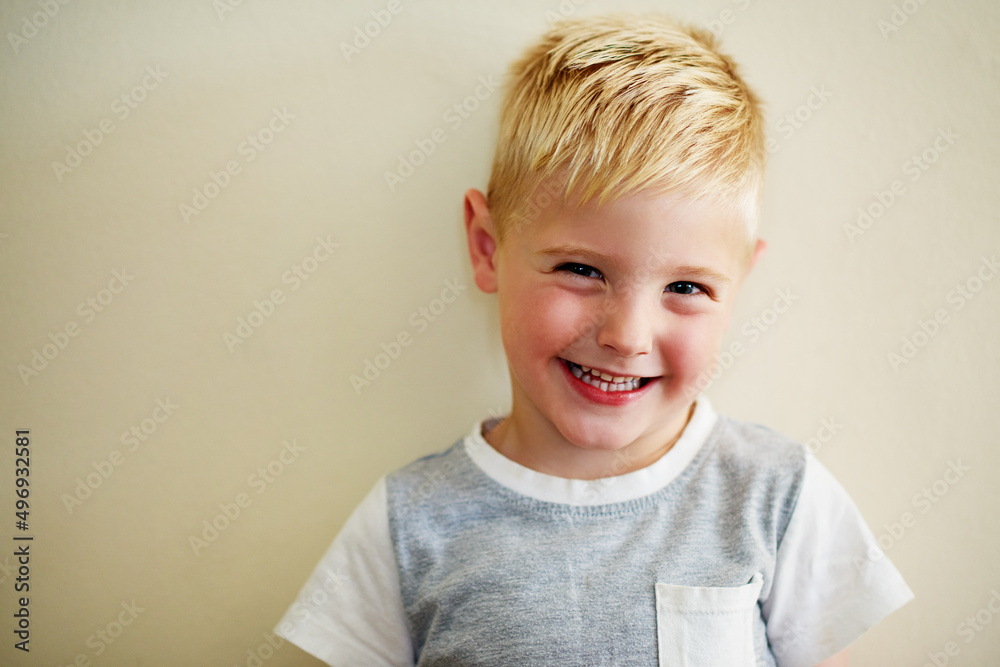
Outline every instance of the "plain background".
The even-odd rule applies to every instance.
[[[1000,652],[1000,575],[997,466],[1000,277],[990,262],[1000,250],[998,45],[1000,6],[990,1],[712,2],[403,2],[394,16],[379,2],[190,0],[182,2],[4,2],[0,7],[0,194],[0,332],[0,540],[0,664],[68,665],[79,656],[103,665],[308,665],[315,663],[288,644],[272,655],[265,640],[354,506],[380,476],[426,453],[446,448],[481,418],[507,409],[509,392],[493,299],[476,291],[465,255],[460,203],[466,187],[486,188],[500,93],[473,97],[560,13],[582,15],[618,9],[659,9],[715,30],[765,102],[771,148],[762,232],[771,248],[743,292],[727,342],[744,346],[707,390],[719,412],[769,425],[810,444],[850,493],[917,598],[855,643],[854,665],[992,664]],[[31,653],[13,650],[14,430],[31,430]],[[440,127],[445,139],[394,189],[385,180]],[[117,625],[123,606],[133,603],[143,611],[124,629]],[[368,386],[351,385],[369,363],[382,365]],[[393,358],[382,351],[402,333],[411,337]],[[448,281],[460,287],[453,303],[437,302]],[[318,238],[338,247],[319,262]],[[792,303],[776,311],[780,292]],[[232,160],[239,173],[220,176]]]

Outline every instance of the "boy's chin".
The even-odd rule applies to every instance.
[[[583,450],[598,452],[602,451],[613,452],[622,450],[633,444],[638,437],[639,433],[634,433],[632,428],[627,429],[611,427],[603,427],[585,423],[575,422],[575,423],[558,425],[560,433],[570,443]]]
[[[662,444],[677,437],[677,431],[684,428],[692,406],[691,401],[671,412],[669,417],[653,417],[643,411],[632,413],[627,417],[609,418],[607,414],[601,415],[563,415],[552,422],[566,441],[583,450],[594,452],[616,452],[624,450],[645,439],[647,447],[656,441]]]

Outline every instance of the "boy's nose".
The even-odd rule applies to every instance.
[[[619,356],[628,357],[647,354],[652,350],[653,336],[651,316],[648,309],[648,304],[643,304],[636,294],[626,298],[610,299],[605,303],[605,316],[603,324],[597,331],[597,342],[599,346],[613,349]]]

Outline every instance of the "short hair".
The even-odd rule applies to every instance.
[[[544,182],[548,193],[559,191],[564,198],[576,196],[582,204],[596,198],[599,205],[648,189],[689,198],[715,200],[744,218],[751,241],[756,234],[765,159],[763,119],[759,100],[740,77],[734,60],[718,51],[712,33],[678,23],[662,15],[617,15],[561,20],[510,67],[501,114],[499,136],[486,198],[501,241],[512,225],[528,222],[539,206],[533,200]]]

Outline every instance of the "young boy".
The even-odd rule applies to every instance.
[[[756,234],[765,140],[758,101],[708,34],[655,17],[604,17],[560,23],[514,65],[502,112],[500,136],[487,196],[470,189],[465,197],[465,220],[475,282],[486,293],[496,293],[512,388],[511,414],[482,422],[444,453],[425,457],[380,480],[348,521],[276,631],[334,667],[385,665],[680,665],[712,667],[846,665],[846,646],[913,596],[902,577],[882,553],[846,492],[805,448],[766,428],[718,416],[699,391],[710,374],[740,286],[765,247]]]

